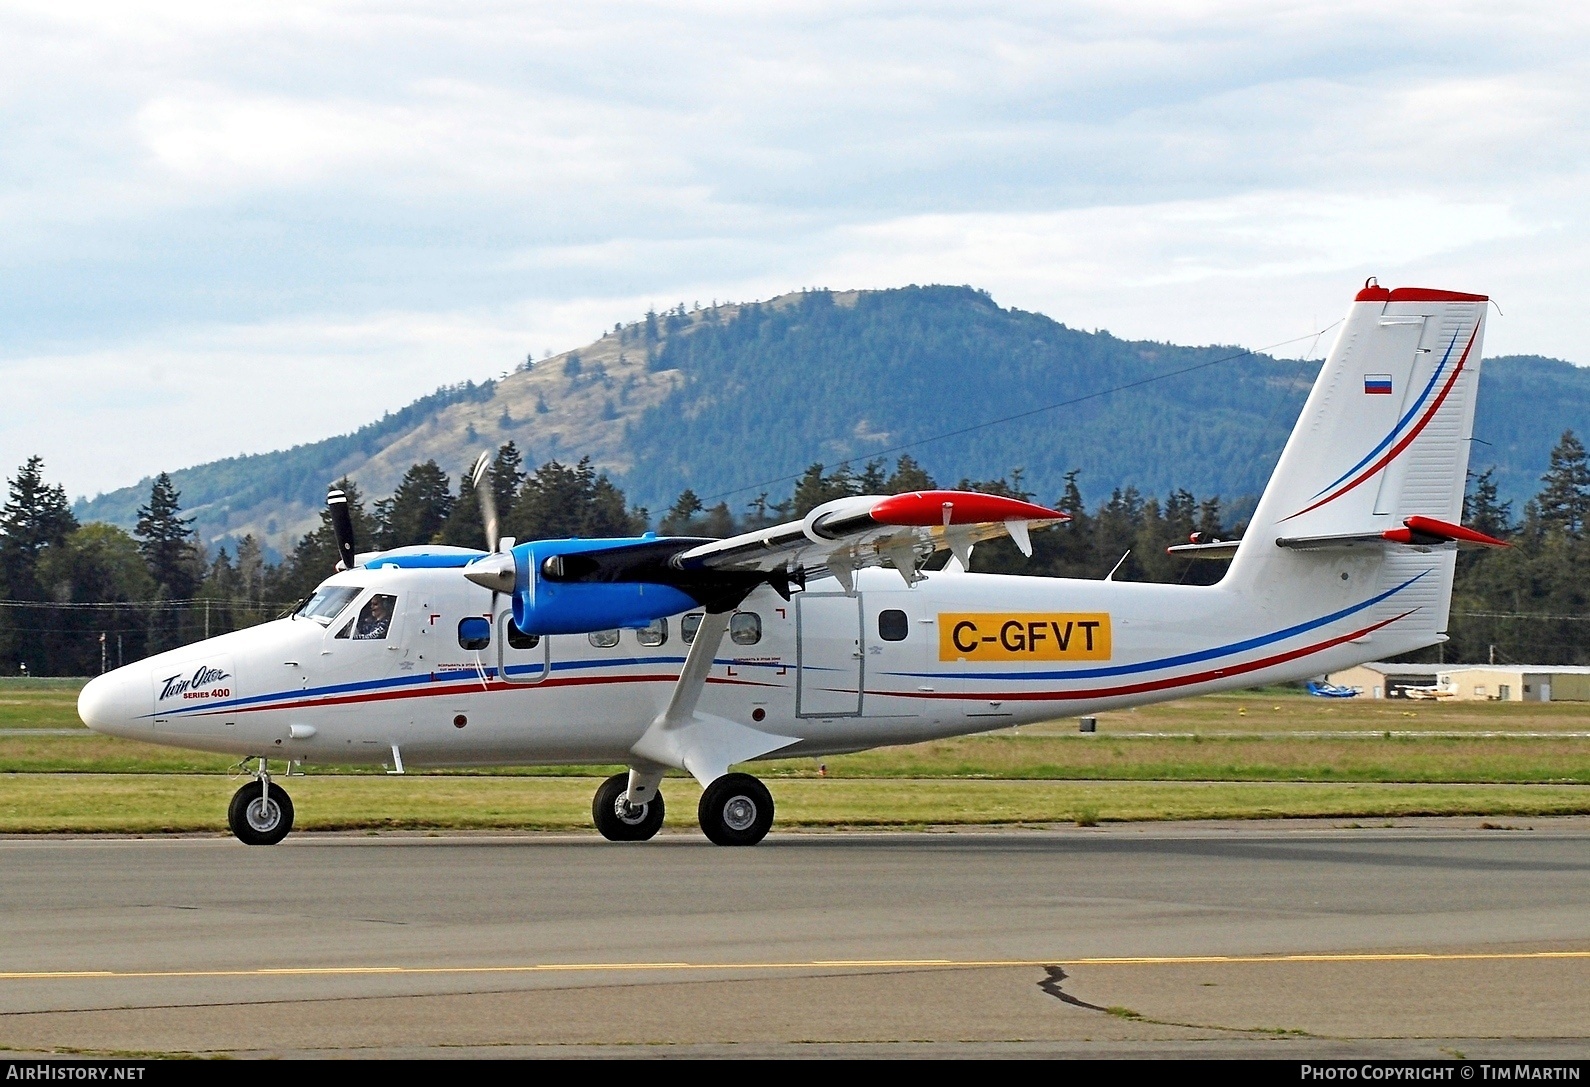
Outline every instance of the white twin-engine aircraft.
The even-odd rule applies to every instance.
[[[1007,534],[1030,555],[1029,529],[1065,521],[1063,513],[1008,498],[952,490],[845,498],[816,507],[804,519],[722,540],[656,537],[519,541],[499,538],[483,457],[475,472],[490,551],[431,546],[356,555],[344,496],[328,496],[343,562],[293,616],[163,653],[92,680],[78,700],[81,719],[100,733],[242,756],[258,767],[230,803],[229,826],[243,843],[276,844],[291,830],[294,808],[268,764],[383,764],[398,774],[407,766],[616,763],[630,768],[602,782],[592,803],[596,828],[610,840],[648,840],[662,825],[664,772],[681,769],[700,782],[699,825],[719,845],[754,845],[770,830],[774,801],[759,779],[729,767],[763,758],[838,754],[1317,675],[1444,641],[1458,544],[1501,544],[1460,524],[1487,298],[1425,289],[1387,290],[1372,283],[1358,294],[1241,543],[1193,542],[1171,552],[1233,560],[1219,585],[1186,586],[968,573],[974,543]],[[944,548],[955,558],[943,571],[922,571],[924,559]]]

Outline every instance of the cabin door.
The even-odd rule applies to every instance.
[[[797,595],[798,657],[797,716],[823,718],[857,716],[861,714],[864,671],[864,657],[862,645],[862,603],[860,595],[803,592]]]

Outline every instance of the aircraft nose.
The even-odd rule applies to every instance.
[[[135,702],[133,677],[118,670],[92,679],[80,692],[77,707],[79,716],[86,726],[95,731],[113,735],[123,733],[134,725],[139,709]]]

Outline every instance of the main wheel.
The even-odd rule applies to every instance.
[[[283,788],[273,782],[268,787],[268,797],[258,781],[244,784],[235,794],[229,806],[228,821],[232,833],[243,843],[251,845],[275,845],[291,831],[294,819],[294,808],[289,796]]]
[[[662,795],[659,790],[650,801],[637,807],[630,806],[624,799],[628,786],[629,774],[625,772],[606,779],[595,793],[592,806],[593,821],[601,834],[610,841],[645,841],[654,836],[662,825],[666,811]]]
[[[774,819],[774,805],[770,793],[758,779],[745,773],[730,773],[712,782],[703,793],[698,808],[699,822],[706,836],[715,844],[727,846],[754,846],[766,836]]]

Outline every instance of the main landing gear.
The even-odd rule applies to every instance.
[[[291,830],[294,818],[294,807],[284,788],[271,781],[266,760],[261,757],[255,778],[238,789],[231,801],[228,813],[228,827],[239,840],[248,845],[273,845],[279,843]]]
[[[758,844],[767,834],[773,821],[774,805],[770,793],[760,781],[749,774],[731,773],[716,779],[704,790],[698,808],[698,818],[703,831],[714,844],[725,846],[746,846]]]
[[[768,789],[750,774],[732,773],[714,780],[703,793],[697,809],[701,828],[711,842],[726,846],[746,846],[758,844],[770,830],[774,815],[774,804]],[[595,793],[592,809],[596,828],[610,841],[644,841],[653,837],[664,823],[664,802],[657,785],[661,775],[646,776],[625,772],[606,779]],[[636,806],[628,800],[633,786],[635,793],[649,798]]]

